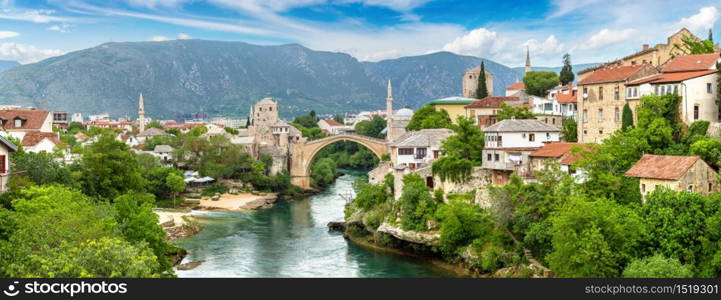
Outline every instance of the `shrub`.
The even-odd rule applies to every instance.
[[[203,196],[212,196],[216,194],[217,193],[221,194],[225,193],[229,190],[228,189],[225,185],[219,183],[215,183],[210,186],[204,189],[201,194]]]
[[[662,255],[658,254],[653,256],[634,260],[623,270],[623,277],[630,278],[688,278],[693,277],[693,273],[688,265],[681,264],[679,260],[674,258],[667,258]]]

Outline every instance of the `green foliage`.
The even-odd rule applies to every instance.
[[[354,204],[362,210],[366,211],[370,210],[379,205],[386,202],[391,195],[387,193],[387,187],[385,184],[381,184],[377,185],[365,183],[356,184],[355,189],[357,194],[353,201]]]
[[[147,124],[146,128],[153,128],[164,129],[164,126],[157,120],[153,120]]]
[[[674,49],[681,51],[683,55],[706,54],[714,53],[714,46],[712,40],[709,39],[705,40],[701,40],[692,35],[688,36],[681,36],[682,44],[674,44]]]
[[[208,132],[208,128],[204,126],[200,125],[199,126],[195,126],[190,129],[188,133],[188,135],[196,137],[199,137],[204,134]]]
[[[470,179],[473,167],[476,163],[464,158],[460,158],[456,155],[451,156],[443,156],[434,161],[432,165],[432,173],[438,176],[443,181],[448,181],[460,183],[466,182]]]
[[[175,173],[171,173],[166,177],[165,184],[172,193],[173,197],[173,203],[175,207],[175,201],[178,193],[182,192],[186,189],[186,184],[182,175]]]
[[[209,197],[213,196],[217,193],[219,194],[223,194],[228,192],[228,188],[224,185],[219,183],[215,183],[204,189],[201,193],[201,195],[205,197]]]
[[[573,82],[575,76],[574,75],[572,68],[570,56],[567,52],[563,57],[563,66],[560,72],[560,74],[559,78],[561,85],[566,85],[569,83]]]
[[[317,124],[318,120],[316,117],[314,111],[313,114],[309,114],[296,117],[293,121],[292,123],[294,123],[306,128],[310,129],[311,128],[317,128],[318,126]]]
[[[580,198],[574,198],[560,210],[557,216],[551,217],[552,229],[552,242],[554,251],[548,255],[547,259],[553,272],[561,277],[616,277],[620,275],[623,266],[633,257],[641,239],[644,233],[642,221],[635,212],[611,201],[603,199],[592,200]]]
[[[431,195],[429,189],[425,184],[425,182],[418,174],[412,173],[404,176],[403,180],[404,184],[402,194],[398,202],[400,208],[402,213],[402,221],[401,225],[404,230],[424,231],[427,229],[426,222],[432,219],[435,213],[438,204]]]
[[[85,126],[80,122],[70,122],[67,129],[67,132],[71,134],[75,134],[79,132],[81,132],[85,130]]]
[[[577,132],[578,129],[576,120],[574,118],[568,117],[570,118],[564,118],[562,125],[561,131],[561,135],[562,139],[566,142],[576,142],[578,141]]]
[[[705,138],[695,142],[690,146],[689,150],[689,154],[693,155],[697,155],[701,157],[704,161],[715,167],[721,166],[721,140],[717,138]]]
[[[236,129],[228,127],[224,127],[225,132],[232,135],[238,135],[239,133],[240,132]]]
[[[442,252],[448,256],[455,254],[463,247],[469,245],[474,240],[495,231],[495,227],[491,219],[487,213],[483,212],[479,206],[474,204],[462,201],[451,201],[446,205],[440,205],[436,213],[437,219],[439,220],[441,233],[440,240],[440,245]]]
[[[502,103],[500,109],[497,114],[497,120],[499,121],[509,119],[533,119],[537,116],[529,110],[528,106],[511,106],[505,103]]]
[[[689,266],[681,264],[678,259],[664,257],[663,255],[658,254],[653,256],[633,260],[624,270],[622,275],[626,278],[689,278],[693,277],[692,269]]]
[[[324,187],[330,184],[335,180],[336,174],[335,170],[336,166],[335,161],[329,158],[322,158],[317,160],[312,164],[311,169],[311,184],[316,187]]]
[[[355,126],[355,130],[357,134],[371,137],[379,138],[383,138],[384,134],[382,133],[383,129],[387,126],[387,122],[382,118],[377,116],[370,120],[365,120],[360,122]]]
[[[442,180],[449,180],[455,182],[464,182],[469,179],[473,167],[482,164],[482,150],[484,143],[484,137],[480,130],[474,125],[471,119],[459,116],[456,124],[451,125],[451,129],[455,131],[455,134],[446,139],[443,143],[441,149],[446,155],[438,159],[432,164],[432,171],[434,175],[438,175]]]
[[[559,79],[558,75],[554,72],[548,71],[532,71],[525,74],[523,81],[525,86],[525,90],[527,94],[536,96],[541,97],[545,97],[546,92],[559,84]]]
[[[632,128],[634,123],[633,118],[633,113],[628,103],[626,103],[623,108],[622,113],[622,129],[625,130],[629,128]]]
[[[488,96],[488,89],[486,85],[486,76],[484,63],[482,60],[480,67],[480,72],[478,78],[478,86],[476,92],[476,98],[478,99],[482,99]]]
[[[69,186],[74,186],[74,181],[71,172],[67,167],[58,163],[52,155],[48,153],[36,153],[26,152],[21,149],[9,156],[13,164],[11,168],[13,173],[19,173],[24,171],[24,174],[37,185],[51,184],[56,183]]]
[[[314,140],[325,137],[326,135],[317,125],[314,127],[306,127],[298,123],[292,123],[289,125],[291,125],[295,127],[300,131],[301,131],[301,135],[310,141],[310,140]]]
[[[116,140],[114,136],[110,135],[101,135],[97,142],[85,148],[82,159],[80,163],[80,183],[84,193],[90,196],[100,198],[113,199],[126,192],[131,190],[140,191],[144,191],[146,182],[139,171],[139,166],[134,154],[130,150],[126,144]]]
[[[114,200],[114,216],[122,235],[127,241],[139,244],[146,244],[153,252],[157,258],[157,268],[151,270],[157,273],[172,272],[172,265],[165,255],[171,250],[171,246],[166,242],[166,234],[158,223],[158,217],[152,210],[155,203],[155,198],[153,194],[130,192],[119,197]]]
[[[435,107],[430,105],[427,105],[420,108],[416,111],[414,113],[406,128],[409,131],[416,131],[422,129],[445,128],[450,128],[452,123],[451,119],[447,111],[443,109],[438,112]]]

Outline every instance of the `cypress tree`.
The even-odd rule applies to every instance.
[[[478,85],[476,93],[476,98],[478,99],[482,99],[488,96],[488,90],[486,84],[486,80],[484,63],[483,60],[480,67],[480,71],[478,79]]]
[[[709,41],[713,42],[713,35],[712,30],[713,29],[709,28],[708,39]]]
[[[570,58],[570,56],[567,52],[563,57],[563,66],[560,72],[559,80],[560,78],[561,85],[565,85],[574,80],[574,72],[573,74]]]
[[[633,114],[631,109],[628,103],[626,103],[623,108],[622,115],[622,130],[624,130],[627,128],[633,127]]]

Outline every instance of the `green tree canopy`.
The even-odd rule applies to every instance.
[[[678,259],[664,257],[663,255],[658,254],[653,256],[634,260],[625,268],[622,275],[627,278],[689,278],[693,277],[693,272],[689,266],[681,264]]]
[[[511,106],[505,103],[501,103],[500,109],[498,112],[496,117],[498,121],[509,119],[534,119],[536,115],[530,111],[530,109],[526,106]]]
[[[449,128],[452,123],[450,116],[446,110],[442,110],[438,111],[434,106],[429,105],[425,105],[414,112],[413,116],[409,122],[406,128],[409,131],[416,131],[421,129],[444,128]]]
[[[560,72],[559,80],[560,80],[561,85],[566,85],[569,83],[573,82],[575,76],[573,72],[571,62],[570,56],[567,52],[563,57],[563,66]]]
[[[622,129],[626,130],[625,129],[633,127],[634,122],[633,119],[633,113],[628,103],[626,103],[623,108],[622,115]]]
[[[355,130],[357,134],[371,137],[379,138],[383,138],[384,134],[382,133],[383,129],[387,127],[387,121],[380,117],[376,116],[370,120],[366,120],[359,122],[355,125]]]
[[[564,141],[569,142],[576,142],[578,141],[577,134],[577,129],[578,131],[576,119],[569,117],[568,118],[564,118],[561,131],[561,136]]]
[[[524,76],[523,81],[525,86],[525,90],[527,94],[536,96],[541,97],[545,97],[546,92],[558,85],[560,81],[558,76],[555,72],[547,71],[530,71]]]
[[[126,144],[118,140],[112,135],[101,135],[97,141],[85,149],[80,165],[80,183],[85,194],[95,197],[109,199],[113,199],[127,191],[133,190],[138,191],[144,191],[146,183],[139,170],[139,166],[134,154],[130,150]]]

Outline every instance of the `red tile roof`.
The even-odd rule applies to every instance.
[[[524,89],[525,87],[524,83],[520,82],[517,82],[505,88],[508,90],[515,89]]]
[[[638,85],[646,83],[658,84],[663,83],[667,83],[678,82],[711,74],[716,73],[716,70],[703,70],[701,71],[678,72],[666,73],[658,74],[653,76],[647,77],[630,82],[625,85]]]
[[[632,177],[659,179],[674,180],[679,178],[685,174],[692,165],[701,158],[698,156],[682,156],[656,155],[646,154],[624,174],[625,176]]]
[[[46,138],[55,144],[55,145],[59,145],[61,143],[58,137],[57,133],[51,132],[29,132],[24,135],[22,142],[23,147],[31,147],[36,145]]]
[[[556,98],[559,103],[576,103],[577,101],[577,95],[575,95],[571,93],[567,94],[556,94]]]
[[[521,99],[518,97],[501,97],[489,96],[482,99],[474,101],[470,104],[465,106],[465,108],[500,108],[501,104],[510,101],[518,101]]]
[[[670,61],[663,67],[662,72],[678,72],[691,71],[708,70],[712,68],[715,69],[715,64],[721,57],[716,53],[713,54],[706,54],[690,55],[680,56],[676,57]]]
[[[323,121],[327,123],[328,125],[333,126],[344,126],[344,125],[332,119],[324,119]]]
[[[555,142],[553,143],[547,143],[541,148],[534,152],[529,155],[531,157],[539,157],[556,158],[560,158],[560,163],[564,165],[570,165],[581,157],[578,155],[571,152],[571,148],[575,146],[580,146],[584,148],[588,147],[584,144],[579,143],[563,142]]]
[[[599,83],[609,82],[624,81],[641,69],[646,65],[640,64],[642,65],[626,66],[615,66],[602,68],[595,71],[591,74],[579,82],[578,81],[578,85],[586,84]]]
[[[37,130],[41,128],[48,117],[50,111],[44,110],[34,110],[27,109],[23,110],[0,110],[0,119],[3,119],[2,125],[6,130],[19,129],[24,129]],[[13,121],[17,118],[20,118],[24,120],[22,127],[18,128],[15,127],[15,122]]]

